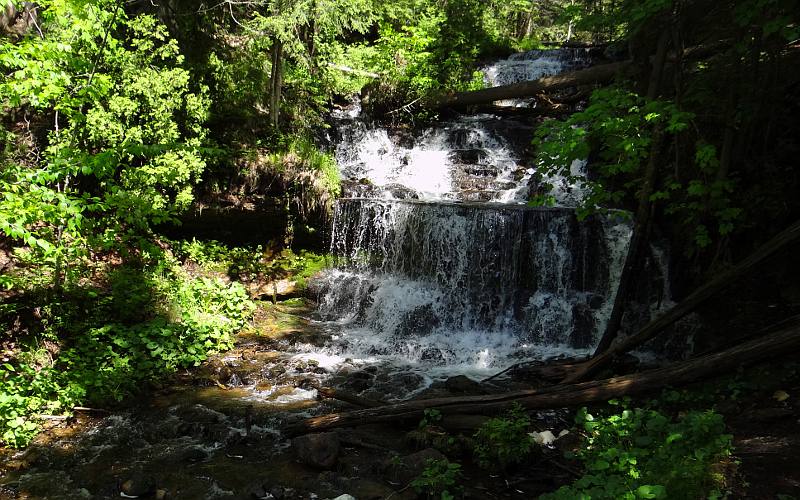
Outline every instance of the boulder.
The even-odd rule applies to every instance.
[[[120,485],[120,492],[130,497],[139,497],[149,495],[156,492],[156,482],[152,477],[141,471],[136,471]]]
[[[328,469],[332,468],[337,462],[341,445],[337,433],[333,432],[325,432],[327,433],[309,434],[297,437],[292,440],[292,445],[300,462],[317,468]]]

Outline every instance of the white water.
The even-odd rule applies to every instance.
[[[630,231],[627,222],[610,218],[579,223],[569,209],[531,209],[514,205],[437,203],[367,200],[342,200],[337,207],[332,250],[343,259],[339,268],[329,271],[319,282],[319,313],[331,333],[332,341],[322,354],[371,361],[392,361],[448,373],[486,372],[520,358],[541,358],[561,354],[580,354],[591,348],[607,317],[611,296],[620,272]]]
[[[509,58],[497,61],[483,68],[485,84],[489,87],[493,87],[534,80],[544,77],[558,74],[562,72],[588,66],[590,62],[589,51],[584,49],[577,50],[536,50],[511,55]],[[500,101],[496,103],[501,106],[518,107],[535,107],[535,99],[516,99]]]
[[[336,148],[336,157],[344,178],[371,187],[364,196],[370,198],[401,199],[483,201],[524,202],[529,192],[523,182],[528,180],[532,172],[519,165],[517,156],[505,140],[487,128],[486,122],[497,119],[489,115],[475,115],[443,123],[433,128],[426,129],[413,139],[413,145],[403,144],[399,137],[392,137],[389,130],[379,127],[370,127],[356,119],[343,122],[344,138]]]
[[[458,117],[418,132],[374,126],[362,120],[358,104],[338,113],[340,139],[335,152],[350,200],[341,200],[336,208],[331,251],[342,259],[338,267],[326,273],[318,283],[320,322],[332,335],[324,349],[306,348],[301,356],[323,358],[333,367],[348,358],[357,362],[391,364],[420,372],[427,378],[455,373],[486,374],[519,360],[585,353],[593,347],[608,318],[631,232],[629,222],[613,216],[579,222],[569,209],[533,210],[523,207],[531,191],[534,170],[522,160],[534,129],[510,119],[485,114]],[[534,79],[588,64],[587,53],[580,51],[534,51],[504,59],[484,68],[487,84],[499,85]],[[561,178],[546,178],[559,207],[576,207],[583,195],[582,187]],[[571,164],[572,175],[585,173],[586,161]]]

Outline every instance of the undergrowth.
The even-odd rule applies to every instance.
[[[107,285],[75,290],[41,308],[43,330],[33,334],[18,357],[0,365],[0,441],[14,447],[26,446],[39,430],[42,416],[69,413],[73,407],[86,404],[104,404],[121,400],[176,370],[199,365],[209,354],[231,349],[235,332],[242,329],[255,308],[241,283],[227,283],[220,278],[190,277],[173,258],[168,256],[151,264],[121,267],[109,273]],[[40,347],[48,343],[59,347],[52,353]]]
[[[474,445],[473,452],[478,465],[485,469],[492,470],[502,470],[512,465],[521,463],[529,457],[533,447],[533,440],[527,432],[531,424],[530,419],[521,406],[516,404],[505,416],[492,418],[485,422],[474,435]]]
[[[206,271],[224,273],[233,279],[244,281],[283,279],[290,276],[297,282],[299,287],[304,288],[308,279],[327,267],[329,258],[325,255],[303,250],[297,252],[287,249],[276,255],[271,255],[260,245],[252,247],[229,247],[215,240],[201,241],[193,239],[191,240],[170,242],[176,255],[182,262],[190,261],[202,266]]]
[[[721,474],[715,472],[715,465],[730,455],[732,437],[726,433],[722,416],[712,411],[689,411],[672,418],[659,410],[648,408],[628,408],[626,404],[610,401],[620,409],[604,416],[594,416],[584,408],[577,414],[576,423],[586,434],[584,444],[570,456],[584,463],[586,473],[575,482],[541,498],[545,500],[576,499],[649,499],[682,498],[722,498],[723,478]]]

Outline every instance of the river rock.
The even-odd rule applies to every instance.
[[[258,297],[269,297],[279,301],[300,297],[302,294],[302,290],[296,281],[287,279],[281,279],[259,286],[257,290],[252,294]]]
[[[121,492],[130,497],[139,497],[155,493],[156,489],[156,482],[151,476],[141,471],[136,471],[127,480],[123,481],[119,488]]]
[[[292,445],[300,461],[305,464],[315,467],[326,469],[330,469],[336,464],[339,454],[341,445],[338,435],[334,432],[327,432],[325,433],[309,434],[297,437],[292,440]]]
[[[445,455],[433,448],[427,448],[418,452],[402,457],[398,463],[388,462],[388,469],[391,473],[391,477],[400,483],[406,484],[419,476],[425,469],[429,460],[446,460]]]
[[[196,445],[197,446],[192,446],[184,450],[181,454],[181,459],[186,462],[193,463],[203,462],[209,458],[209,454],[202,446]]]
[[[348,378],[344,385],[347,389],[357,392],[361,392],[373,386],[373,375],[365,371],[357,371],[348,375]]]

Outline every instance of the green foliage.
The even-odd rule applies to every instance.
[[[260,245],[252,248],[240,247],[228,247],[217,241],[200,241],[193,239],[189,241],[175,241],[170,243],[177,258],[183,262],[190,261],[200,265],[209,271],[226,273],[231,277],[239,280],[250,281],[258,278],[268,280],[285,278],[291,276],[301,288],[305,286],[307,280],[328,266],[328,256],[304,250],[297,253],[289,249],[269,258]]]
[[[0,81],[0,101],[5,118],[22,109],[50,128],[45,140],[31,142],[29,151],[18,151],[5,155],[0,173],[0,235],[29,246],[42,269],[50,268],[56,282],[61,282],[64,270],[79,268],[75,264],[92,250],[138,246],[152,225],[169,221],[193,200],[192,188],[205,168],[206,132],[203,123],[207,118],[209,102],[205,88],[194,85],[175,41],[169,38],[166,28],[152,17],[141,15],[129,19],[115,1],[88,3],[75,0],[50,0],[39,3],[41,36],[29,36],[13,42],[5,38],[0,46],[0,69],[7,76]]]
[[[474,435],[474,446],[473,451],[478,464],[485,469],[496,470],[502,470],[511,465],[522,463],[529,455],[533,446],[533,439],[529,435],[530,419],[521,406],[517,405],[503,417],[496,417],[489,420],[482,425]]]
[[[419,428],[424,428],[429,426],[438,424],[442,420],[442,415],[440,410],[434,408],[432,409],[425,409],[423,418],[420,421],[418,425]]]
[[[66,330],[68,339],[55,360],[43,366],[32,359],[21,359],[15,364],[5,364],[0,367],[0,400],[2,441],[12,446],[25,446],[39,429],[37,414],[68,413],[75,404],[117,401],[141,390],[144,384],[180,369],[199,365],[209,354],[230,349],[233,344],[233,335],[243,327],[255,308],[240,283],[225,284],[221,279],[200,278],[192,279],[168,261],[142,270],[127,268],[112,273],[110,294],[104,296],[92,290],[85,299],[93,302],[89,308],[84,304],[62,304],[52,310],[54,330]],[[94,313],[90,318],[82,318],[84,309]]]
[[[75,403],[75,396],[57,382],[56,374],[49,368],[38,370],[26,364],[16,366],[6,363],[0,366],[0,441],[12,447],[25,446],[37,433],[40,427],[35,415],[59,413],[69,410]]]
[[[474,70],[479,57],[497,51],[500,45],[499,36],[492,31],[484,4],[473,0],[449,0],[441,3],[411,2],[403,3],[405,10],[399,7],[380,23],[380,37],[372,46],[364,47],[371,70],[382,75],[380,97],[405,103],[444,91],[474,90],[483,87],[483,75]]]
[[[587,108],[563,121],[551,120],[538,129],[536,135],[538,175],[545,181],[549,178],[561,178],[565,183],[579,185],[586,194],[578,213],[581,218],[603,208],[624,206],[641,185],[644,167],[651,155],[651,147],[656,128],[668,137],[687,132],[694,118],[693,114],[679,109],[674,103],[660,100],[648,101],[636,94],[617,87],[595,90]],[[741,214],[741,209],[734,207],[732,196],[735,184],[730,180],[717,180],[719,162],[715,147],[701,141],[697,143],[692,179],[679,179],[669,174],[662,176],[662,183],[651,196],[651,201],[663,201],[667,214],[676,214],[681,224],[692,231],[695,248],[703,248],[709,245],[712,236],[723,236],[730,233]],[[572,172],[569,168],[573,161],[590,158],[588,175]],[[532,198],[531,204],[546,205],[553,201],[549,195],[538,194]],[[708,228],[705,221],[714,221],[714,231]],[[545,188],[553,187],[548,182],[543,182]]]
[[[426,466],[422,474],[410,483],[413,488],[420,493],[424,493],[426,498],[433,499],[450,500],[454,499],[456,494],[463,488],[459,485],[462,476],[460,464],[450,462],[446,459],[437,460],[431,459],[427,461]]]
[[[690,411],[674,419],[654,409],[628,409],[623,405],[620,412],[596,418],[584,408],[577,415],[576,422],[586,433],[584,446],[575,457],[585,463],[586,473],[572,485],[563,487],[555,492],[541,497],[545,499],[569,499],[580,498],[613,499],[678,498],[718,498],[720,493],[716,490],[718,479],[713,472],[713,465],[730,454],[731,436],[724,433],[725,427],[721,416],[711,411]]]
[[[331,153],[322,152],[312,139],[304,136],[291,138],[287,146],[286,152],[280,153],[273,157],[273,163],[280,167],[285,166],[287,162],[292,163],[297,162],[302,166],[302,170],[310,180],[309,182],[295,182],[300,189],[310,189],[314,191],[318,199],[339,197],[341,190],[341,181],[339,169],[335,159]]]

